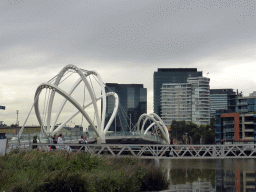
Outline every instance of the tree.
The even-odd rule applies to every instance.
[[[170,132],[171,136],[176,138],[178,140],[182,140],[183,138],[183,136],[187,129],[186,125],[187,127],[187,125],[185,121],[179,121],[173,120],[171,125],[171,129]]]
[[[195,143],[199,145],[201,137],[203,139],[205,144],[211,144],[215,142],[215,120],[213,117],[210,122],[210,124],[206,125],[202,125],[198,126],[197,124],[191,122],[187,123],[184,121],[179,121],[173,120],[171,126],[170,135],[178,140],[185,142],[184,136],[187,135],[187,136],[192,138],[193,142],[191,143]]]

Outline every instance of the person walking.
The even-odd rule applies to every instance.
[[[54,144],[54,136],[51,136],[49,139],[49,143],[52,144]],[[51,145],[49,146],[50,150],[51,151],[56,149],[55,145]]]
[[[172,151],[174,151],[174,147],[170,147],[170,151],[169,156],[172,157],[174,156],[174,152]],[[170,141],[170,145],[173,145],[174,143],[172,138]]]
[[[87,144],[88,143],[87,139],[88,138],[84,136],[83,138],[84,144]]]
[[[55,134],[52,139],[53,139],[53,144],[57,144],[57,138],[56,134]],[[54,150],[56,150],[56,145],[53,145],[52,148]]]
[[[66,145],[64,146],[58,146],[60,150],[61,149],[66,150],[71,153],[72,152],[72,148],[71,150],[70,146]],[[58,144],[64,144],[62,133],[60,133],[57,141]]]
[[[88,128],[86,128],[85,133],[86,133],[86,137],[90,138],[89,137],[89,133]]]
[[[86,137],[83,137],[84,141],[84,144],[86,145],[88,142]],[[87,147],[84,147],[84,149],[87,153],[88,155],[89,153],[88,149],[85,148]]]
[[[36,134],[33,138],[33,144],[37,143],[37,137]],[[37,149],[37,145],[32,145],[32,149]]]
[[[81,135],[81,139],[79,140],[79,144],[87,144],[87,140],[85,136]],[[85,147],[80,147],[80,150],[85,150]]]

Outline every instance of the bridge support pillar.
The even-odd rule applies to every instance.
[[[154,158],[154,163],[158,168],[160,166],[160,162],[159,158]]]
[[[213,146],[212,149],[212,155],[213,157],[217,157],[216,146]]]
[[[224,158],[225,154],[223,153],[225,152],[224,149],[224,145],[221,145],[221,158]]]
[[[106,142],[105,137],[97,137],[97,144],[105,144]]]

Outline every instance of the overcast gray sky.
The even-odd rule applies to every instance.
[[[66,64],[73,64],[84,69],[98,71],[105,82],[128,83],[134,83],[143,84],[148,90],[148,112],[153,112],[153,73],[157,68],[188,67],[198,68],[205,76],[209,71],[210,84],[211,88],[230,88],[237,89],[247,95],[256,90],[256,53],[256,15],[255,11],[256,4],[255,0],[206,0],[90,0],[86,1],[48,0],[41,1],[37,0],[1,0],[0,5],[0,105],[6,106],[6,110],[0,110],[0,119],[9,124],[16,122],[16,110],[20,110],[19,121],[23,123],[32,104],[35,91],[39,84],[47,81],[61,70]]]

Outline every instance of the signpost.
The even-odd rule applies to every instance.
[[[0,110],[1,109],[5,110],[5,106],[0,106]]]

